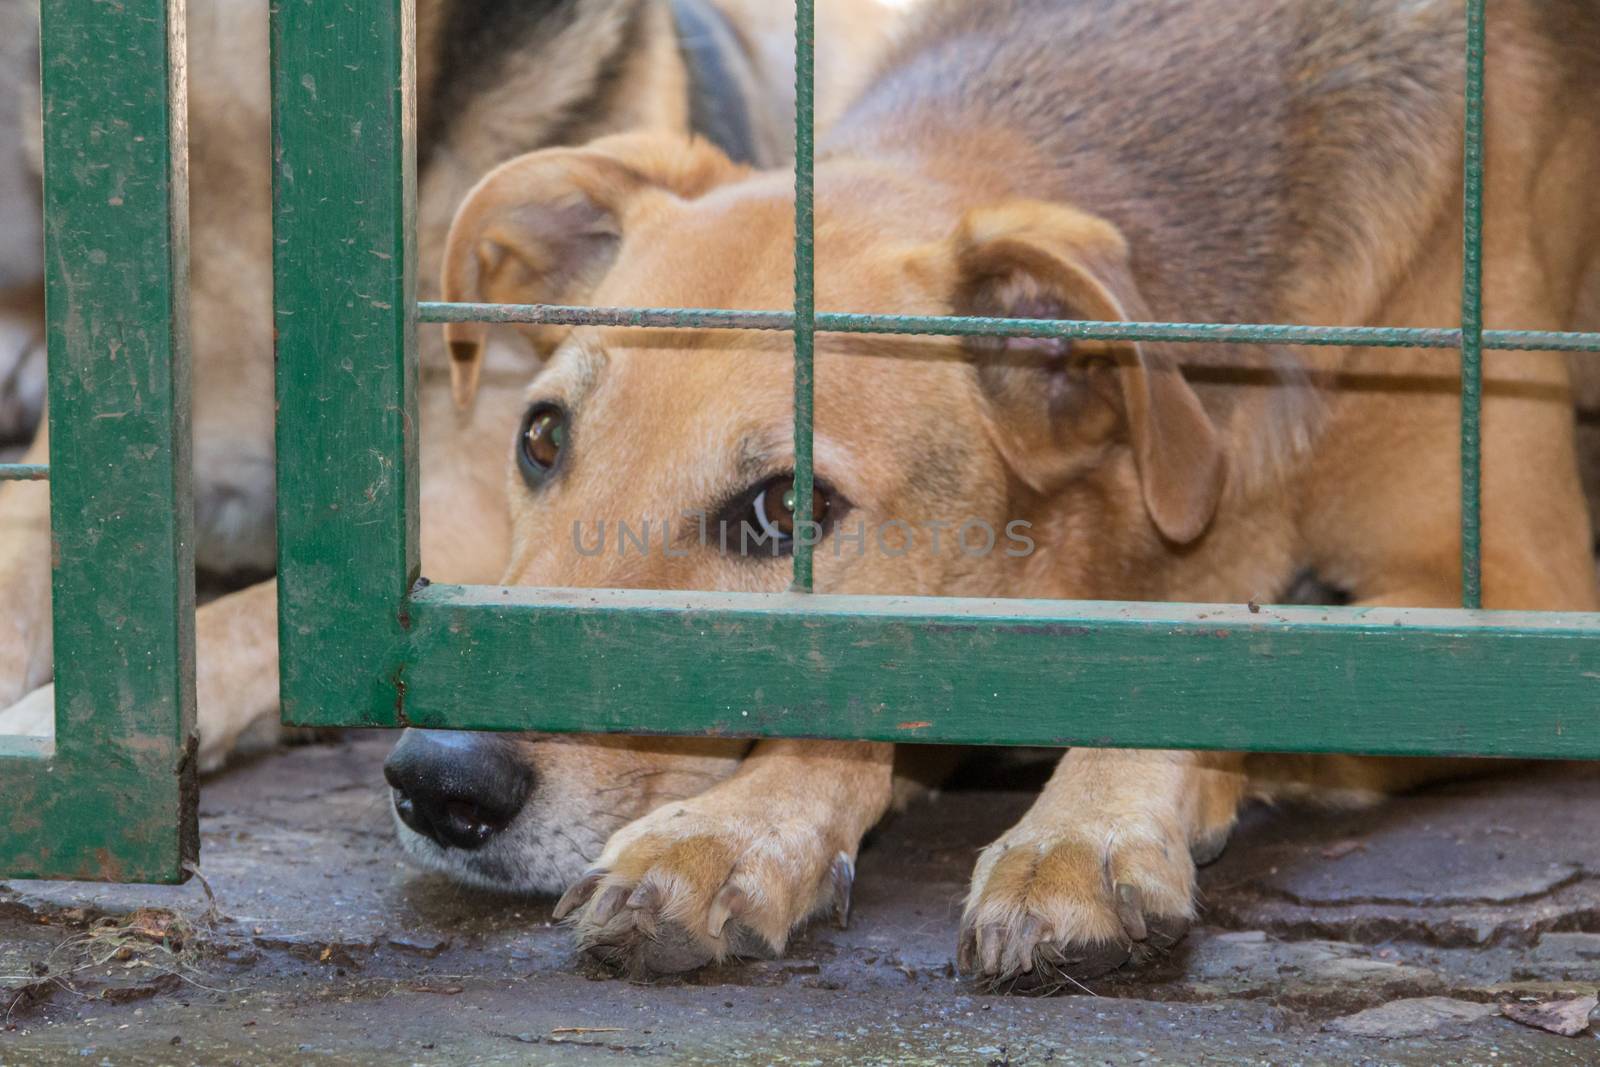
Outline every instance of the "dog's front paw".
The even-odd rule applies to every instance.
[[[1021,992],[1053,992],[1164,952],[1184,936],[1193,915],[1194,863],[1181,836],[1145,819],[1082,821],[1066,827],[1036,826],[1024,821],[982,852],[964,912],[958,955],[959,966],[992,987]]]
[[[848,918],[854,843],[833,841],[828,829],[755,813],[719,811],[687,801],[655,811],[615,834],[595,867],[565,893],[554,911],[557,919],[573,915],[579,946],[599,961],[633,977],[679,973],[730,957],[771,957],[782,953],[791,931],[814,913],[830,907],[841,924]]]

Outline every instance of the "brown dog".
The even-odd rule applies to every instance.
[[[1464,7],[1458,0],[1278,0],[1249,6],[1218,0],[946,0],[932,4],[824,144],[817,171],[818,305],[831,310],[1036,317],[1438,326],[1459,318]],[[818,589],[832,592],[1236,602],[1275,599],[1307,568],[1373,605],[1450,606],[1459,603],[1457,360],[1453,353],[825,336],[817,357]],[[650,799],[619,780],[629,813],[667,802],[624,826],[602,788],[576,801],[542,764],[562,744],[618,753],[628,742],[539,738],[447,744],[413,732],[390,762],[407,848],[427,864],[491,884],[539,889],[599,853],[560,904],[591,951],[635,970],[673,970],[736,952],[778,951],[805,918],[838,902],[862,835],[891,804],[891,745],[778,740],[667,757],[643,741],[639,774],[663,785]],[[696,512],[786,540],[792,455],[789,338],[754,333],[542,328],[525,331],[547,362],[530,388],[511,482],[513,542],[505,583],[778,591],[788,582],[787,560],[712,538],[682,552],[591,550],[595,529]],[[1072,749],[1030,812],[980,857],[965,908],[960,961],[989,978],[1096,973],[1171,942],[1193,917],[1194,866],[1219,851],[1245,798],[1308,795],[1352,802],[1470,768],[1467,762]],[[451,230],[443,285],[447,299],[778,309],[791,302],[791,175],[751,172],[702,142],[626,136],[521,158],[494,171],[470,196]],[[1590,192],[1600,159],[1600,13],[1583,0],[1508,0],[1494,6],[1488,45],[1486,313],[1491,326],[1568,329],[1600,248],[1600,213]],[[1490,607],[1593,610],[1600,606],[1575,453],[1572,392],[1561,356],[1493,353],[1486,359],[1484,584]],[[1037,550],[967,555],[922,534],[886,553],[855,533],[899,522],[919,531],[968,519],[1000,531],[1023,519]],[[448,335],[467,380],[482,346],[482,328],[454,326]]]
[[[449,222],[466,191],[490,168],[525,151],[636,129],[706,136],[739,158],[776,166],[792,147],[793,11],[785,5],[732,0],[418,0],[418,244],[424,300],[434,288]],[[226,575],[269,572],[273,564],[273,388],[267,8],[256,0],[197,0],[189,5],[193,403],[197,560],[203,570]],[[503,422],[514,417],[531,364],[507,349],[472,419],[455,411],[436,332],[424,338],[421,396],[423,434],[423,554],[431,573],[467,581],[493,581],[509,547],[499,466],[504,449]],[[27,188],[26,143],[37,139],[37,0],[0,0],[0,148],[0,399],[0,441],[6,438],[5,420],[38,408],[43,360],[37,352],[40,279],[36,189]],[[51,734],[54,727],[47,487],[39,484],[0,486],[0,490],[0,733]],[[267,580],[205,606],[196,623],[201,767],[216,768],[252,727],[276,737],[277,693],[275,585]],[[893,15],[874,0],[828,0],[819,6],[819,34],[829,58],[819,72],[819,109],[836,113],[882,45]],[[25,458],[45,463],[49,446],[42,428]]]

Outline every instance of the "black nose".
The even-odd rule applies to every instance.
[[[515,745],[494,735],[408,729],[384,764],[385,778],[392,787],[396,813],[407,826],[442,846],[468,850],[479,848],[510,824],[523,807],[534,783],[531,769],[518,759]]]

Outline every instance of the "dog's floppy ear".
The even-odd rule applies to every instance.
[[[493,169],[470,192],[456,213],[447,239],[442,276],[443,300],[450,302],[531,303],[573,303],[583,301],[608,272],[616,256],[628,208],[651,191],[690,199],[748,172],[704,140],[649,134],[629,134],[600,139],[583,148],[541,150],[521,156]],[[475,393],[487,327],[479,322],[446,324],[445,339],[451,358],[453,395],[458,406],[465,407]]]
[[[1038,491],[1049,492],[1084,454],[1070,442],[1107,437],[1123,424],[1136,461],[1144,503],[1153,523],[1167,539],[1183,544],[1198,538],[1210,521],[1221,495],[1227,465],[1218,431],[1174,361],[1150,344],[1016,338],[970,342],[981,382],[994,408],[996,434],[1011,466]],[[1130,271],[1126,244],[1116,229],[1103,220],[1066,206],[1039,202],[1015,202],[968,212],[954,239],[957,311],[966,315],[1112,321],[1146,317]]]

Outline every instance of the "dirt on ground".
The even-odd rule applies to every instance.
[[[486,895],[408,870],[395,849],[380,766],[392,736],[350,734],[344,741],[275,752],[208,783],[202,796],[203,880],[176,887],[0,882],[0,1065],[613,1063],[641,1059],[683,1064],[1537,1064],[1600,1064],[1600,1019],[1590,1022],[1600,971],[1600,784],[1595,771],[1546,768],[1429,791],[1363,814],[1252,811],[1221,859],[1201,873],[1202,925],[1155,967],[1042,999],[985,994],[953,969],[959,906],[976,852],[1023,811],[1049,763],[981,765],[956,787],[894,819],[861,852],[851,928],[813,927],[778,961],[731,964],[681,979],[638,985],[603,975],[573,952],[567,931],[550,921],[551,900]]]

